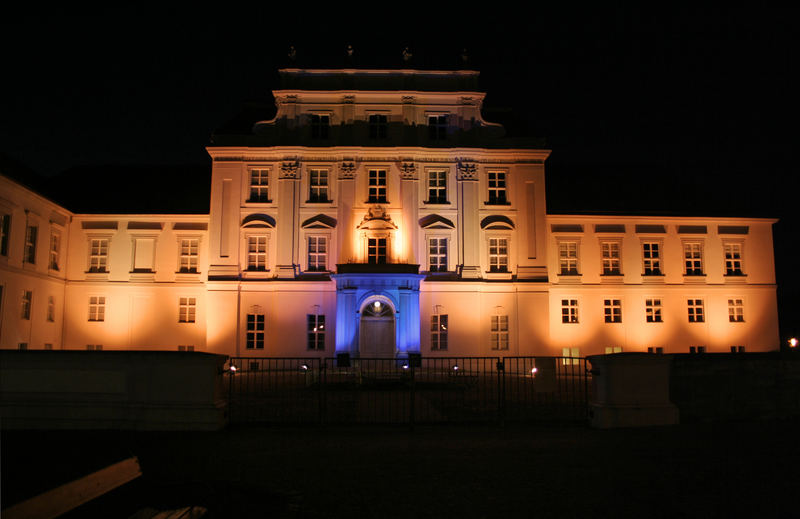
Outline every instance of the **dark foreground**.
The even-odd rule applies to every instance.
[[[724,516],[785,517],[800,514],[800,421],[684,425],[654,428],[600,431],[577,426],[463,426],[419,427],[415,430],[378,427],[279,428],[251,427],[208,433],[2,432],[2,508],[135,454],[140,459],[143,476],[63,517],[126,517],[147,506],[163,510],[199,505],[209,509],[209,517],[524,517],[709,517]]]

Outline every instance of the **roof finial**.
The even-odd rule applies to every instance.
[[[287,55],[289,60],[293,63],[296,59],[296,50],[294,46],[290,44],[289,50]]]
[[[467,64],[469,60],[469,56],[466,48],[463,48],[461,54],[461,58],[462,64],[466,65]]]
[[[352,46],[353,45],[348,44],[347,46],[346,53],[348,58],[352,59],[354,55],[354,50]]]
[[[404,62],[408,63],[411,59],[413,55],[412,54],[409,50],[410,49],[406,46],[402,52],[402,58]]]

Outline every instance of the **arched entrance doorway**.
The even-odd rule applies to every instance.
[[[372,298],[365,302],[361,310],[359,333],[359,357],[394,358],[396,353],[395,330],[395,311],[385,298]]]

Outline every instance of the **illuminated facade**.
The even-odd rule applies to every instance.
[[[283,89],[275,91],[277,114],[242,131],[218,133],[208,150],[213,162],[209,215],[77,215],[1,177],[0,346],[4,348],[188,349],[246,356],[329,356],[345,351],[355,356],[402,357],[413,351],[428,355],[581,355],[622,351],[761,351],[778,348],[778,334],[771,219],[548,215],[545,207],[544,165],[549,153],[525,141],[505,137],[502,126],[482,120],[476,72],[282,70]]]

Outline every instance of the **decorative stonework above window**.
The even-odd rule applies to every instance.
[[[459,161],[457,164],[457,180],[464,181],[478,181],[478,170],[477,166],[474,162],[464,161]]]
[[[299,170],[299,164],[298,160],[293,162],[283,162],[281,165],[279,179],[297,179]]]

